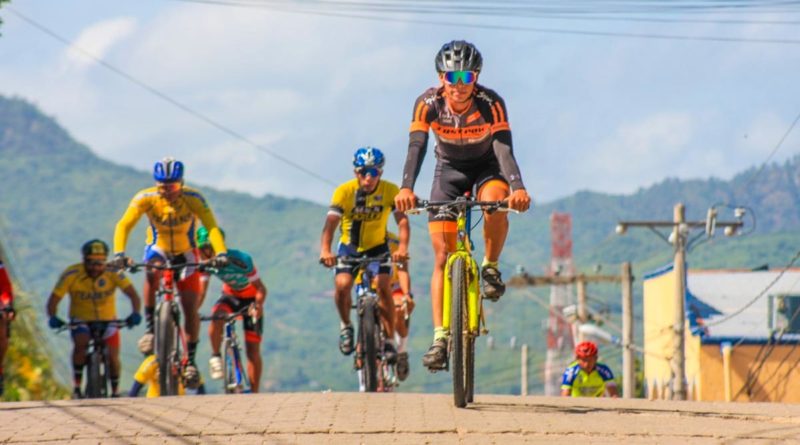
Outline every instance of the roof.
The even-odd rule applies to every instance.
[[[695,335],[701,335],[703,343],[718,343],[728,341],[754,343],[764,343],[771,337],[768,314],[769,296],[793,294],[800,296],[800,268],[791,268],[779,277],[781,270],[756,271],[739,269],[724,269],[710,270],[692,269],[688,270],[686,310],[692,331]],[[762,293],[776,279],[775,283],[751,305],[738,314],[716,325],[714,323],[740,310]],[[672,270],[671,264],[645,275],[645,280],[657,277]],[[782,343],[800,343],[800,335],[783,335]]]

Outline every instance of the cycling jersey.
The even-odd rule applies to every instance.
[[[155,246],[168,255],[180,255],[195,247],[196,220],[199,218],[202,223],[209,231],[209,239],[216,253],[225,253],[227,250],[213,214],[202,194],[194,188],[183,187],[180,197],[174,202],[170,202],[159,194],[156,186],[139,191],[132,199],[126,211],[116,227],[114,235],[114,253],[124,252],[129,234],[144,213],[150,222],[147,233],[146,245]]]
[[[594,370],[590,373],[585,372],[580,366],[576,360],[568,366],[563,375],[561,388],[571,390],[570,396],[575,397],[601,397],[605,393],[607,382],[613,381],[614,377],[612,372],[609,367],[601,363],[596,363]]]
[[[214,273],[223,283],[223,294],[245,299],[250,299],[255,298],[257,291],[253,283],[259,279],[259,275],[252,258],[249,254],[235,249],[230,249],[228,252],[229,263],[224,267]]]
[[[433,130],[436,141],[435,154],[440,163],[447,164],[457,169],[468,168],[495,162],[505,179],[515,190],[524,188],[518,165],[513,154],[511,133],[504,101],[497,93],[476,83],[470,107],[463,114],[455,114],[446,103],[443,87],[429,89],[416,100],[410,130],[408,153],[404,169],[402,187],[413,189],[423,161],[427,148],[429,130]]]
[[[400,189],[394,184],[384,180],[380,180],[375,190],[369,194],[363,191],[359,185],[358,179],[354,179],[339,186],[334,192],[330,207],[329,214],[339,215],[341,219],[341,234],[340,243],[351,248],[357,252],[362,253],[385,243],[386,235],[386,228],[389,216],[394,211],[394,199]]]
[[[101,275],[93,279],[87,273],[83,263],[79,263],[70,266],[62,273],[52,293],[59,302],[66,294],[70,294],[69,318],[85,321],[106,320],[112,320],[117,318],[116,313],[115,290],[120,289],[126,289],[132,285],[129,279],[121,272],[104,271]]]
[[[150,355],[143,360],[134,376],[135,381],[142,385],[147,385],[148,387],[146,394],[147,398],[160,397],[160,386],[158,376],[158,363],[155,355]],[[179,379],[178,388],[178,395],[185,395],[185,390]]]
[[[0,305],[5,306],[9,306],[13,304],[13,288],[7,272],[1,260],[0,262]]]

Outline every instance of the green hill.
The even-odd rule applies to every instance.
[[[670,260],[671,249],[651,233],[633,232],[621,238],[611,234],[618,218],[670,218],[674,202],[685,201],[690,218],[703,218],[709,205],[719,201],[749,204],[760,217],[756,235],[728,240],[717,239],[698,248],[689,258],[691,265],[751,267],[767,263],[777,265],[789,260],[800,239],[793,232],[800,216],[796,181],[800,158],[781,165],[773,165],[762,172],[755,186],[744,188],[752,172],[745,172],[732,180],[682,181],[670,179],[627,196],[584,192],[541,206],[522,216],[511,216],[512,230],[503,263],[507,275],[518,263],[535,273],[542,272],[549,260],[549,215],[553,210],[571,212],[574,220],[574,248],[578,267],[589,268],[601,262],[607,271],[616,271],[620,261],[634,261],[636,275]],[[0,173],[8,189],[0,201],[2,237],[18,261],[19,278],[34,292],[34,309],[39,311],[63,267],[78,261],[80,244],[97,236],[110,241],[115,224],[135,192],[152,183],[151,175],[98,158],[87,147],[73,140],[56,122],[25,101],[0,97]],[[259,198],[250,195],[202,188],[228,235],[228,244],[252,253],[269,289],[263,350],[265,361],[265,385],[268,390],[351,390],[356,387],[351,358],[343,358],[337,351],[338,322],[331,296],[331,273],[317,265],[318,239],[326,209],[316,203],[270,195]],[[531,378],[534,391],[544,346],[541,324],[547,313],[524,292],[512,291],[499,304],[487,306],[487,320],[496,345],[492,350],[479,343],[479,392],[510,392],[518,390],[519,351],[508,346],[512,339],[532,346]],[[402,390],[447,391],[450,380],[447,374],[428,375],[418,360],[430,341],[430,309],[426,291],[431,261],[423,217],[415,217],[411,267],[419,306],[412,325],[412,375]],[[142,331],[124,331],[123,360],[126,369],[124,385],[141,359],[133,345]],[[617,291],[612,288],[591,289],[597,305],[613,309],[617,306]],[[143,246],[143,221],[132,236],[128,253],[137,256]],[[69,339],[44,332],[64,359],[69,351]],[[198,362],[204,369],[209,348],[204,333]],[[191,159],[185,159],[188,181],[192,181]],[[117,307],[123,317],[130,310],[123,301]],[[537,289],[535,294],[546,298],[548,289]],[[64,377],[69,375],[63,364],[56,367]],[[134,275],[134,283],[140,288],[143,277]],[[205,306],[206,313],[213,301],[211,297]]]

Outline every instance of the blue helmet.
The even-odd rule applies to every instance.
[[[154,164],[153,176],[157,182],[177,182],[183,180],[184,166],[182,162],[178,161],[171,157],[167,157],[159,161]]]
[[[358,149],[355,153],[353,159],[353,165],[356,169],[361,168],[383,168],[386,159],[380,149],[367,146]]]

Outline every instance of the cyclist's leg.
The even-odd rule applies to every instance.
[[[84,368],[86,363],[88,346],[90,338],[88,326],[82,325],[72,330],[73,348],[72,360],[73,368],[73,385],[74,389],[73,394],[79,396],[80,398],[83,373]]]
[[[486,253],[481,265],[484,289],[484,294],[491,300],[496,301],[505,291],[505,285],[501,278],[498,265],[498,261],[507,237],[508,229],[508,221],[506,212],[495,212],[491,214],[485,212],[484,235]],[[510,193],[510,188],[499,172],[499,167],[491,166],[482,173],[477,185],[478,189],[478,199],[488,201],[497,201],[506,199]]]
[[[225,321],[221,319],[211,321],[208,332],[210,344],[212,351],[212,355],[220,357],[221,351],[220,351],[222,339],[224,334],[224,329]],[[222,295],[215,304],[212,309],[212,314],[215,316],[220,316],[230,314],[235,311],[235,302],[232,301],[233,297],[226,295]]]
[[[6,320],[2,319],[2,315],[0,315],[0,396],[2,396],[4,388],[4,358],[8,348],[9,335],[10,331],[10,322]]]
[[[251,318],[247,316],[244,321],[245,345],[247,357],[247,372],[250,379],[251,387],[253,393],[259,392],[261,374],[262,370],[261,343],[263,330],[263,316],[253,323]]]
[[[187,344],[190,363],[194,363],[194,357],[199,337],[199,332],[200,322],[197,304],[199,299],[200,281],[200,274],[195,271],[190,275],[178,281],[177,286],[180,296],[181,305],[183,310],[185,335],[187,336]]]
[[[138,348],[143,354],[148,355],[153,353],[154,335],[155,295],[159,285],[162,275],[161,271],[150,269],[145,270],[145,278],[143,286],[143,296],[145,319],[146,324],[145,329],[145,333],[138,342]],[[163,264],[165,260],[163,252],[154,245],[150,245],[145,247],[143,262],[150,264]]]
[[[105,339],[107,349],[109,356],[110,367],[109,378],[112,390],[112,395],[118,395],[120,375],[121,375],[120,348],[120,334],[118,329],[109,327]]]
[[[352,298],[351,296],[353,284],[353,271],[352,267],[344,265],[337,265],[335,269],[335,301],[343,327],[351,325],[350,315],[352,306]],[[351,249],[347,246],[340,243],[337,254],[337,256],[357,256],[355,249]]]

